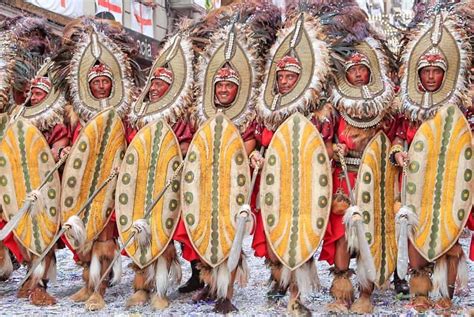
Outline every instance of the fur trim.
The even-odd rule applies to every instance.
[[[117,259],[114,263],[112,269],[112,280],[110,281],[110,285],[116,285],[120,284],[122,276],[122,258],[120,254],[119,254],[119,250],[116,250],[115,252],[115,256],[119,255]]]
[[[64,121],[65,125],[69,126],[72,131],[73,131],[80,122],[80,119],[76,112],[75,113],[73,106],[69,103],[64,106]]]
[[[168,264],[165,258],[166,257],[161,256],[157,259],[156,263],[155,274],[155,286],[156,292],[159,297],[165,297],[169,284],[169,275]]]
[[[422,105],[413,102],[408,94],[408,71],[405,71],[401,79],[400,92],[402,100],[401,108],[406,117],[413,121],[425,121],[435,116],[439,109],[446,104],[455,104],[462,108],[468,98],[467,78],[468,78],[471,57],[469,53],[472,49],[464,29],[458,26],[459,22],[454,14],[449,14],[445,13],[443,17],[443,25],[448,29],[450,34],[455,38],[460,52],[460,62],[458,76],[456,79],[456,85],[450,99],[445,102],[426,108]],[[422,36],[431,29],[433,24],[429,23],[416,32],[413,33],[402,57],[402,63],[407,67],[410,58],[416,45]]]
[[[63,123],[64,113],[64,107],[67,103],[63,93],[60,93],[56,101],[49,105],[44,111],[30,115],[25,115],[25,117],[31,121],[31,123],[41,131],[48,131],[55,127],[54,126],[58,124]]]
[[[139,219],[133,222],[132,227],[133,229],[136,233],[136,241],[137,241],[140,248],[147,249],[151,242],[151,229],[146,219]]]
[[[92,39],[91,35],[87,34],[83,34],[81,41],[76,46],[76,51],[70,62],[70,75],[68,80],[70,87],[73,107],[81,119],[86,122],[89,120],[103,109],[96,109],[92,110],[92,105],[86,105],[80,97],[79,86],[78,76],[73,76],[79,72],[80,63],[85,52],[91,43]],[[132,72],[131,67],[126,54],[121,51],[120,47],[104,34],[95,30],[100,44],[105,45],[114,56],[121,67],[120,69],[123,88],[124,88],[124,95],[121,99],[121,102],[115,105],[111,105],[116,111],[121,118],[125,117],[129,110],[132,99],[132,82],[131,78]],[[114,81],[118,80],[116,77]],[[98,101],[96,106],[100,103]]]
[[[31,213],[32,217],[36,217],[39,214],[44,210],[46,209],[45,201],[44,200],[43,193],[39,190],[34,190],[30,192],[27,195],[26,199],[32,201],[32,205],[30,213]]]
[[[96,253],[97,252],[93,252],[89,270],[89,277],[88,284],[89,288],[93,289],[94,290],[96,289],[101,277],[101,265],[99,257]]]
[[[280,124],[294,113],[299,112],[307,115],[317,109],[320,96],[330,69],[329,49],[324,41],[319,40],[322,31],[318,21],[309,15],[305,15],[304,23],[304,27],[312,41],[312,52],[317,63],[316,62],[307,90],[298,99],[294,100],[291,104],[280,110],[271,110],[271,105],[265,105],[264,98],[265,90],[269,81],[270,69],[273,62],[273,57],[282,44],[285,38],[294,31],[295,24],[299,21],[298,16],[293,22],[293,26],[284,28],[280,33],[276,42],[273,46],[270,53],[271,58],[268,59],[264,72],[267,76],[261,90],[258,103],[256,108],[259,121],[263,122],[266,127],[271,130],[276,130]],[[268,89],[274,89],[274,87],[268,87]]]
[[[32,281],[33,281],[31,285],[37,285],[37,284],[44,276],[46,268],[45,264],[45,260],[42,260],[38,266],[35,269],[31,277]]]
[[[449,297],[447,276],[448,274],[448,256],[444,255],[436,261],[432,277],[433,288],[432,289],[431,295],[435,297]]]
[[[255,107],[259,93],[258,89],[261,83],[261,78],[262,66],[260,60],[255,51],[253,44],[244,34],[241,30],[241,26],[234,25],[236,37],[235,40],[243,49],[249,61],[252,81],[250,95],[245,110],[237,117],[232,119],[233,124],[238,128],[241,133],[244,133],[245,131],[255,118]],[[197,79],[196,94],[197,108],[191,112],[192,120],[197,122],[199,126],[209,119],[204,110],[204,91],[207,66],[218,49],[227,42],[232,25],[218,32],[211,38],[210,45],[199,59],[196,67],[197,71],[196,77]]]
[[[143,108],[145,108],[143,112],[146,113],[147,104],[143,101],[148,93],[150,89],[144,89],[137,101],[142,103],[138,113],[136,110],[137,104],[133,103],[129,116],[129,121],[131,125],[137,128],[140,128],[151,122],[154,122],[163,119],[171,126],[187,115],[189,108],[193,108],[194,98],[194,73],[193,66],[194,52],[190,41],[187,34],[175,36],[168,40],[161,52],[164,52],[171,47],[178,36],[180,36],[180,44],[181,48],[184,53],[185,64],[187,67],[185,70],[185,81],[182,89],[176,99],[163,110],[153,114],[141,114]],[[153,75],[154,67],[151,67],[145,88],[150,86]]]
[[[65,226],[70,226],[70,229],[66,231],[66,234],[69,240],[74,242],[73,248],[74,246],[76,250],[83,250],[86,240],[86,230],[83,222],[78,216],[74,215],[68,219],[64,225]]]
[[[334,299],[339,300],[350,303],[354,300],[354,289],[351,281],[349,277],[345,274],[343,275],[335,275],[330,288],[330,293]]]
[[[10,32],[4,31],[6,32],[0,32],[0,113],[5,111],[8,107],[9,103],[9,97],[11,86],[11,81],[13,73],[13,69],[15,62],[15,47],[14,43],[13,36]]]
[[[411,208],[407,206],[402,206],[398,211],[396,215],[395,230],[396,228],[396,237],[397,241],[399,240],[401,219],[403,219],[401,218],[407,219],[408,233],[409,237],[413,237],[415,232],[418,225],[418,216],[417,214],[413,212]]]
[[[316,266],[313,258],[312,258],[306,262],[295,270],[293,272],[285,266],[281,266],[281,276],[279,281],[280,287],[284,289],[288,287],[292,284],[295,284],[298,289],[298,292],[302,294],[308,294],[315,290],[320,290],[320,283],[318,274]]]
[[[359,252],[359,243],[356,229],[355,222],[352,218],[357,214],[361,214],[360,208],[357,206],[351,206],[344,212],[343,222],[345,226],[345,235],[348,245],[348,252],[350,253]]]
[[[332,86],[331,95],[330,100],[338,111],[345,114],[351,118],[364,119],[368,118],[383,117],[385,113],[391,111],[392,100],[395,94],[393,84],[388,76],[389,72],[388,61],[387,57],[383,51],[380,43],[376,40],[369,37],[364,40],[372,49],[376,54],[380,70],[381,79],[385,90],[378,96],[373,97],[369,100],[365,99],[355,99],[345,96],[343,96],[336,86]]]
[[[428,272],[425,270],[421,270],[423,271],[415,271],[412,275],[410,279],[409,285],[410,287],[410,294],[414,296],[422,296],[427,297],[429,293],[433,290],[433,285]]]
[[[207,265],[202,263],[199,265],[200,273],[200,277],[203,282],[209,285],[211,293],[215,293],[217,295],[217,299],[223,299],[227,298],[227,295],[230,284],[231,278],[231,273],[227,266],[227,261],[225,261],[218,266],[213,268]]]

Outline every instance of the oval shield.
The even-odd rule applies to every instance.
[[[235,233],[236,215],[249,196],[250,174],[248,160],[243,141],[237,129],[227,117],[220,113],[210,119],[197,131],[189,148],[182,176],[182,209],[185,225],[191,241],[194,247],[202,259],[211,267],[215,267],[224,262],[229,255]]]
[[[64,224],[70,217],[77,214],[91,195],[109,176],[114,168],[119,168],[126,149],[126,143],[123,124],[115,110],[107,110],[100,113],[95,117],[84,127],[72,148],[64,169],[62,180],[61,219]],[[97,237],[109,220],[114,206],[114,193],[116,182],[114,178],[79,215],[86,227],[86,241],[92,241]],[[68,239],[72,247],[77,247],[72,241]]]
[[[299,113],[295,113],[280,126],[274,135],[269,147],[266,152],[266,162],[263,169],[260,185],[260,203],[263,221],[267,239],[272,249],[281,262],[291,270],[295,270],[313,256],[324,235],[328,221],[331,203],[332,183],[330,161],[323,141],[319,133],[312,123]]]
[[[126,241],[133,232],[132,227],[134,221],[144,218],[146,210],[154,201],[181,163],[181,153],[178,141],[171,128],[162,120],[147,125],[138,132],[129,146],[125,154],[125,158],[121,166],[116,191],[116,209],[119,233],[122,241]],[[151,229],[151,242],[149,247],[141,249],[136,239],[126,247],[126,252],[140,268],[144,268],[160,256],[170,242],[180,215],[180,196],[179,191],[180,185],[179,180],[174,180],[169,188],[151,212],[151,216],[147,219]]]
[[[367,239],[377,272],[375,283],[379,288],[388,280],[396,268],[397,248],[395,236],[395,213],[394,209],[395,193],[395,181],[398,174],[397,168],[389,162],[389,154],[391,145],[389,139],[383,132],[379,132],[369,143],[366,148],[362,157],[357,179],[356,196],[357,204],[362,212],[364,225],[367,230],[365,234]]]
[[[28,121],[24,119],[19,119],[8,127],[0,144],[0,187],[1,205],[7,218],[11,219],[23,205],[27,195],[38,188],[44,180],[49,171],[54,170],[55,162],[48,144],[40,131]],[[16,237],[24,247],[34,254],[39,255],[47,248],[52,241],[58,229],[60,222],[58,210],[60,205],[60,182],[58,172],[55,172],[40,191],[41,196],[21,219],[13,232]]]
[[[458,239],[468,219],[472,204],[472,190],[473,186],[472,175],[473,171],[472,146],[472,134],[467,121],[457,106],[451,104],[440,109],[434,118],[422,124],[415,135],[409,150],[410,161],[408,168],[406,187],[407,197],[407,204],[418,216],[418,226],[414,236],[411,240],[414,246],[427,261],[434,261],[448,251]]]

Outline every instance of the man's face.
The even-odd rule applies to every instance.
[[[363,65],[354,65],[349,68],[346,72],[346,77],[349,83],[357,87],[360,87],[368,84],[370,80],[370,70],[367,66]]]
[[[278,92],[283,95],[288,93],[293,89],[297,82],[299,78],[299,74],[296,73],[291,71],[285,70],[281,70],[277,72],[277,80]]]
[[[218,100],[221,105],[226,106],[232,104],[235,100],[238,89],[238,85],[232,82],[228,81],[220,81],[215,84],[215,94]]]
[[[47,96],[48,94],[47,92],[39,88],[35,88],[37,87],[31,89],[31,97],[30,101],[32,106],[35,106],[42,102]]]
[[[153,79],[151,83],[151,86],[148,93],[150,102],[155,102],[161,98],[168,90],[170,86],[168,83],[160,79]]]
[[[424,89],[428,92],[433,92],[437,91],[441,87],[444,77],[444,70],[437,66],[426,66],[428,67],[424,67],[419,71],[419,75],[421,83]]]
[[[112,82],[109,77],[103,76],[98,76],[91,80],[89,84],[92,95],[97,99],[101,99],[108,98],[110,95],[112,88]]]

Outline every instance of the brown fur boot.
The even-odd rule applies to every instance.
[[[30,293],[30,289],[32,288],[32,281],[30,277],[26,282],[22,285],[17,293],[17,298],[28,298]]]
[[[89,287],[94,291],[85,304],[86,309],[93,311],[103,309],[105,306],[104,295],[109,282],[108,276],[98,285],[100,278],[104,275],[106,270],[113,261],[117,247],[116,243],[114,239],[110,239],[105,241],[95,241],[92,248],[92,256],[89,281]]]
[[[135,272],[135,276],[133,284],[134,291],[135,291],[133,295],[129,297],[126,303],[127,308],[135,306],[143,305],[148,301],[150,296],[149,292],[151,288],[150,282],[152,281],[153,277],[153,265],[155,264],[150,264],[151,268],[147,267],[141,270],[137,265],[133,264],[132,268]],[[151,274],[151,277],[146,274]]]
[[[429,267],[418,270],[413,270],[411,275],[410,282],[410,293],[412,297],[411,306],[419,312],[424,312],[432,307],[432,303],[428,296],[433,287],[432,282],[430,276],[432,269]]]
[[[295,282],[292,282],[289,287],[290,291],[290,297],[288,302],[287,309],[291,316],[294,316],[309,317],[312,315],[310,310],[304,305],[302,303],[300,298],[299,291],[298,287]]]
[[[47,287],[47,280],[41,280],[38,286],[37,286],[30,292],[30,296],[29,297],[32,304],[36,306],[47,306],[54,305],[57,303],[56,299],[52,296],[46,291]]]
[[[354,299],[354,291],[352,283],[350,278],[354,271],[350,270],[340,271],[334,268],[331,272],[335,275],[330,289],[330,292],[334,299],[334,301],[326,306],[326,310],[330,312],[341,313],[347,313]]]
[[[89,265],[91,264],[85,264],[83,268],[83,273],[82,275],[85,286],[84,286],[78,291],[71,296],[70,295],[70,300],[74,301],[75,302],[83,302],[87,300],[92,294],[93,290],[89,287]]]
[[[369,314],[373,312],[374,307],[371,301],[371,295],[373,291],[373,286],[369,289],[362,289],[360,293],[360,297],[353,303],[350,309],[352,313],[353,312],[359,314]]]

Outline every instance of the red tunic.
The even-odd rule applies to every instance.
[[[254,228],[254,234],[252,242],[252,247],[254,250],[254,255],[258,257],[263,257],[267,258],[269,257],[262,215],[259,208],[257,208],[257,201],[259,192],[260,176],[259,172],[251,199],[251,208],[255,215],[256,222]],[[326,142],[332,140],[334,128],[334,116],[328,115],[322,120],[312,117],[311,121],[321,134],[324,141]],[[266,148],[269,146],[274,133],[274,131],[269,130],[260,125],[257,128],[255,132],[255,137],[258,143]]]
[[[173,239],[182,243],[182,255],[185,260],[190,261],[199,260],[200,256],[194,248],[187,233],[185,225],[182,217],[180,217],[176,230],[173,236]],[[244,132],[242,135],[244,142],[249,141],[255,138],[255,132],[256,124],[252,123]],[[189,133],[184,134],[191,137],[186,137],[186,141],[191,141],[192,137],[191,130],[187,130],[191,127],[185,128],[183,127],[182,132],[189,131]],[[177,139],[180,139],[179,135]]]

